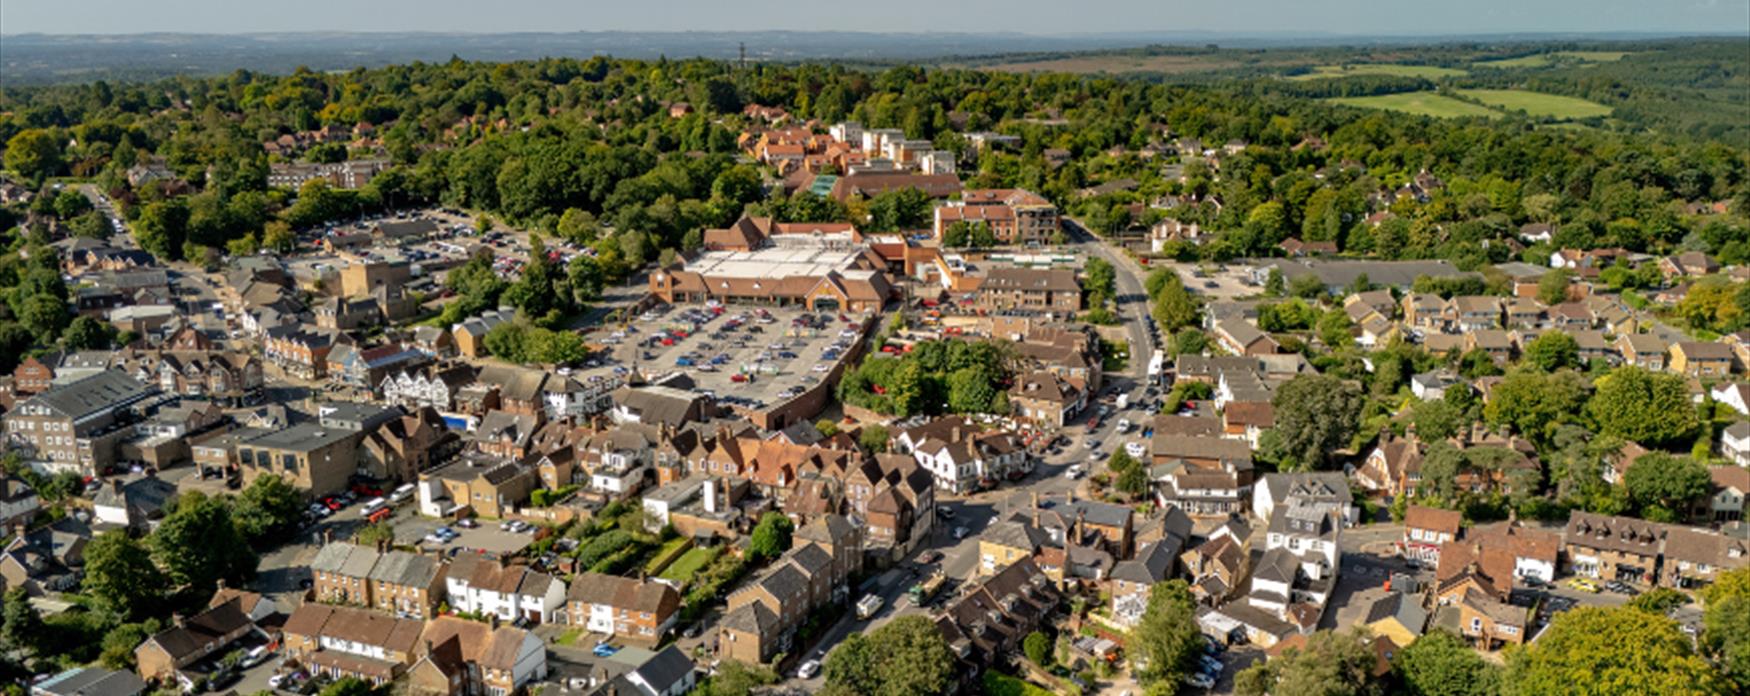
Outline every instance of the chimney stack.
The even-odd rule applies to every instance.
[[[173,612],[171,616],[173,626],[180,628],[185,627],[185,621],[183,615],[179,612]]]
[[[124,492],[124,484],[120,477],[111,479],[111,487],[113,492],[119,495]]]

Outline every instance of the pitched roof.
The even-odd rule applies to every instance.
[[[659,617],[665,616],[679,607],[679,595],[673,587],[653,580],[644,580],[586,572],[576,577],[570,585],[567,599],[571,601],[602,605],[634,611],[651,613]]]
[[[1457,511],[1416,505],[1410,505],[1405,512],[1404,523],[1406,528],[1431,530],[1441,532],[1446,532],[1456,538],[1462,524],[1462,514]]]

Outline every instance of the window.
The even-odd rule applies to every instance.
[[[1482,627],[1482,620],[1474,616],[1471,621],[1471,630],[1476,632],[1480,632]]]

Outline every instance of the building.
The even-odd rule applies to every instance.
[[[1406,558],[1429,564],[1438,564],[1442,545],[1458,539],[1462,522],[1462,515],[1456,511],[1411,504],[1407,507],[1404,518],[1404,533],[1399,543],[1400,551]]]
[[[668,303],[715,301],[783,306],[803,306],[814,311],[832,310],[862,312],[879,311],[895,293],[885,273],[885,265],[862,245],[816,240],[806,234],[775,237],[776,246],[746,251],[706,251],[687,261],[683,267],[659,270],[650,274],[650,292]]]
[[[236,453],[245,487],[266,474],[278,475],[291,485],[314,496],[323,496],[346,490],[350,478],[357,472],[359,460],[357,447],[361,438],[359,431],[308,422],[273,431],[251,430],[236,446]]]
[[[674,587],[656,581],[584,572],[574,579],[567,594],[567,609],[571,625],[583,627],[591,632],[607,634],[618,639],[644,645],[655,645],[662,642],[677,620],[681,597]]]
[[[842,202],[857,197],[868,199],[885,192],[910,188],[918,189],[931,198],[947,198],[962,191],[962,184],[955,174],[919,174],[899,172],[859,172],[840,177],[834,182],[830,196]],[[866,138],[871,131],[865,131]]]
[[[435,557],[398,550],[385,550],[332,541],[323,546],[311,562],[312,591],[319,601],[372,608],[397,615],[423,619],[432,616],[445,595],[444,577],[448,567]]]
[[[1750,500],[1750,469],[1742,465],[1720,465],[1709,467],[1712,489],[1709,500],[1709,506],[1712,518],[1715,522],[1729,522],[1743,519]]]
[[[397,617],[362,609],[308,602],[296,609],[286,621],[281,634],[287,656],[296,659],[313,674],[336,680],[349,677],[359,679],[376,686],[382,686],[402,675],[415,659],[424,625],[422,620]]]
[[[1571,573],[1585,577],[1649,585],[1659,577],[1659,566],[1665,529],[1663,525],[1630,518],[1599,515],[1574,510],[1564,532],[1564,548]]]
[[[242,609],[239,601],[233,599],[189,617],[173,616],[170,626],[147,638],[134,652],[138,673],[145,679],[188,688],[199,675],[186,674],[184,669],[210,657],[225,654],[231,646],[246,636],[256,634],[259,630]]]
[[[422,649],[420,658],[408,670],[409,692],[418,696],[510,696],[548,674],[545,644],[533,632],[508,626],[500,626],[446,616],[427,622],[419,638]]]
[[[1253,489],[1251,508],[1253,515],[1262,520],[1272,520],[1276,508],[1292,500],[1302,500],[1316,504],[1336,513],[1346,527],[1358,523],[1359,510],[1353,503],[1353,497],[1347,478],[1340,472],[1307,472],[1303,473],[1270,473],[1262,477]]]
[[[471,511],[481,516],[501,518],[516,506],[527,500],[531,492],[541,484],[535,469],[510,459],[470,451],[447,465],[419,473],[418,488],[420,514],[432,517],[450,517]]]
[[[995,268],[988,272],[978,290],[976,300],[979,306],[989,310],[1000,311],[1023,309],[1058,313],[1068,317],[1082,308],[1081,288],[1074,271],[1061,269]]]
[[[97,667],[77,667],[60,672],[28,687],[30,696],[141,696],[147,692],[149,685],[131,672],[111,670]]]
[[[1684,590],[1692,590],[1707,586],[1716,580],[1721,573],[1750,566],[1750,541],[1740,536],[1717,533],[1709,530],[1684,526],[1672,525],[1667,527],[1663,541],[1662,562],[1658,579],[1661,586]]]
[[[1734,357],[1730,348],[1723,343],[1684,341],[1673,344],[1669,349],[1670,361],[1668,370],[1690,377],[1701,379],[1718,378],[1728,376],[1731,372]]]
[[[980,581],[947,606],[936,619],[937,628],[959,661],[971,667],[965,674],[976,674],[984,667],[999,664],[1006,655],[1018,649],[1026,636],[1043,625],[1059,602],[1058,590],[1042,570],[1031,559],[1022,559],[1006,566]]]
[[[446,591],[449,605],[458,611],[494,616],[507,622],[523,619],[531,623],[564,622],[562,614],[565,606],[566,586],[564,582],[550,575],[532,570],[525,566],[516,566],[474,555],[461,555],[452,561],[445,577]]]
[[[1002,244],[1037,246],[1050,244],[1059,231],[1059,212],[1056,206],[1037,194],[1021,189],[974,189],[963,191],[960,201],[951,201],[934,209],[934,235],[937,240],[942,240],[948,227],[957,222],[986,224],[996,239]]]
[[[27,449],[29,460],[53,471],[68,471],[85,475],[96,475],[117,461],[118,443],[134,435],[132,408],[157,394],[158,390],[117,371],[105,370],[72,382],[54,386],[20,403],[4,416],[8,443]]]

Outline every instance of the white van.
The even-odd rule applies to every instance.
[[[360,509],[360,513],[361,517],[369,517],[376,513],[389,507],[389,502],[384,498],[379,497],[373,499]]]
[[[414,484],[409,483],[398,487],[389,495],[389,502],[397,503],[411,498],[414,494],[416,489]]]

